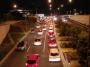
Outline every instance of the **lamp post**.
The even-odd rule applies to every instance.
[[[58,9],[58,14],[60,14],[60,8],[58,6],[57,11]]]
[[[53,0],[48,0],[49,8],[50,12],[52,9],[52,3],[51,5],[52,1]],[[52,14],[52,13],[51,12],[51,14]]]

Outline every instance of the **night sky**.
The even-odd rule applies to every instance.
[[[37,10],[37,12],[41,12],[44,13],[42,12],[47,13],[50,11],[49,8],[48,0],[0,0],[0,12],[3,11],[7,11],[11,9],[13,9],[12,4],[15,3],[19,6],[17,7],[20,8],[32,10]],[[89,13],[90,7],[90,0],[72,0],[73,2],[71,4],[67,1],[69,0],[52,0],[52,12],[57,11],[57,8],[60,7],[61,3],[62,4],[65,6],[62,8],[60,8],[60,11],[64,13],[67,11],[74,10],[72,9],[77,9],[77,11],[82,11],[88,13]]]

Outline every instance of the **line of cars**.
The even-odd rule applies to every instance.
[[[49,59],[48,58],[49,62],[59,62],[61,59],[60,59],[60,54],[57,46],[56,39],[55,39],[54,29],[53,29],[54,27],[53,24],[51,24],[47,27],[47,25],[46,24],[42,26],[39,25],[36,26],[36,31],[37,31],[37,33],[36,32],[34,32],[34,30],[32,30],[33,33],[36,33],[39,37],[37,37],[34,39],[34,43],[33,44],[34,46],[39,46],[42,45],[42,41],[41,39],[40,36],[42,36],[43,35],[43,31],[46,31],[47,30],[48,33],[48,45],[51,48],[49,49]],[[25,67],[38,67],[39,64],[39,55],[38,54],[31,54],[27,56],[27,60],[25,64]],[[21,43],[20,42],[21,46],[20,45],[18,47],[19,50],[24,50],[25,48],[24,47],[21,47],[23,45],[24,46],[24,42]],[[47,30],[48,27],[48,30]],[[19,47],[20,46],[20,47]],[[26,46],[25,46],[26,47]]]
[[[60,57],[59,49],[58,49],[56,41],[54,32],[54,28],[53,24],[50,24],[48,28],[48,44],[50,48],[49,51],[49,62],[59,62],[61,60]]]
[[[32,33],[34,33],[38,35],[40,37],[35,37],[33,44],[34,46],[38,46],[42,45],[42,41],[40,36],[44,35],[42,34],[44,33],[42,32],[47,30],[47,25],[46,24],[42,26],[39,24],[37,24],[36,27],[36,29],[32,29],[31,32]],[[37,54],[31,54],[27,56],[27,59],[25,63],[25,67],[38,67],[39,61],[39,55]],[[27,47],[25,41],[23,41],[19,43],[16,48],[17,51],[22,51],[26,50]]]
[[[25,67],[39,67],[39,58],[40,58],[40,55],[39,54],[30,54],[29,56],[27,56],[27,60],[25,64]],[[47,30],[46,25],[40,26],[39,24],[36,26],[36,32],[35,33],[37,34],[37,36],[39,36],[39,37],[35,37],[34,42],[33,44],[34,46],[41,46],[42,45],[42,41],[40,36],[42,36],[43,35],[43,31]],[[36,32],[37,32],[37,33]]]

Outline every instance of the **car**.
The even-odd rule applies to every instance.
[[[57,44],[55,39],[51,39],[48,41],[49,47],[57,47]]]
[[[54,32],[48,32],[48,36],[50,37],[54,37],[55,36]]]
[[[62,20],[62,22],[67,22],[67,19],[63,17]]]
[[[21,50],[22,51],[26,49],[26,43],[25,45],[24,41],[21,42],[17,45],[16,50]]]
[[[36,54],[29,54],[31,55],[27,56],[27,60],[25,64],[25,67],[38,67],[39,61],[39,56]]]
[[[45,22],[43,26],[46,27],[47,27],[47,24]]]
[[[54,37],[48,37],[48,40],[52,40],[56,38]]]
[[[43,27],[42,30],[47,30],[47,28],[45,27]]]
[[[58,48],[50,48],[49,58],[49,62],[59,62],[60,60],[60,56]]]
[[[49,29],[53,29],[53,27],[51,26],[49,26]]]
[[[31,29],[31,33],[34,33],[36,31],[33,29]]]
[[[41,45],[42,43],[41,39],[37,38],[36,38],[34,42],[34,45]]]
[[[54,32],[54,30],[53,29],[49,29],[48,32]]]
[[[37,24],[36,28],[40,28],[42,26],[38,25]]]
[[[43,31],[42,30],[38,30],[37,34],[40,35],[44,34],[43,33]]]
[[[50,24],[49,29],[53,29],[54,28],[52,24],[51,26]]]

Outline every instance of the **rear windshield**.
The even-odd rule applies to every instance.
[[[56,56],[60,54],[57,53],[51,53],[51,56]]]
[[[37,62],[34,60],[28,60],[27,63],[30,64],[35,64]]]
[[[39,39],[35,39],[35,41],[42,41]]]

